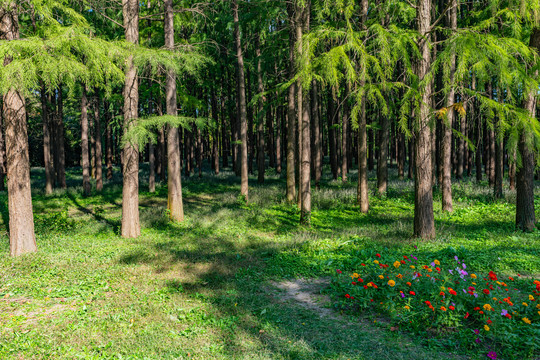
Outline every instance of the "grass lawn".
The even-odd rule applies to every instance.
[[[352,272],[374,252],[400,253],[414,251],[442,258],[457,255],[476,271],[494,270],[509,275],[540,276],[540,232],[526,234],[514,232],[515,194],[508,192],[504,200],[493,200],[487,185],[464,182],[454,184],[455,213],[442,214],[437,192],[435,207],[437,238],[427,243],[412,239],[413,182],[391,180],[387,198],[372,197],[369,215],[360,214],[355,204],[356,186],[354,172],[348,185],[326,179],[319,191],[313,190],[312,228],[298,227],[299,211],[285,202],[285,182],[277,176],[269,176],[264,186],[257,185],[254,177],[250,185],[250,205],[238,202],[239,180],[227,171],[217,176],[205,173],[203,179],[193,178],[183,180],[186,221],[181,224],[169,224],[166,217],[167,188],[162,185],[155,194],[146,193],[143,170],[140,200],[142,235],[137,240],[118,237],[121,214],[121,182],[118,178],[106,183],[104,193],[84,198],[80,186],[45,197],[39,190],[33,191],[38,254],[10,259],[7,232],[7,194],[1,194],[0,257],[0,359],[60,358],[113,359],[440,359],[485,358],[485,351],[471,350],[447,337],[417,336],[392,330],[390,323],[371,314],[340,313],[324,295],[326,278],[338,268]],[[34,189],[42,188],[43,170],[35,169],[32,174]],[[69,173],[69,185],[80,185],[77,169]],[[535,198],[538,219],[540,215],[540,195],[537,191]]]

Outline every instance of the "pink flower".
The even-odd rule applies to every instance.
[[[489,358],[494,360],[497,359],[497,354],[494,352],[492,351],[488,353],[487,356]]]

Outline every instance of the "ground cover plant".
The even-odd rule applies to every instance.
[[[78,187],[46,196],[38,191],[33,194],[37,234],[40,250],[37,254],[16,258],[9,257],[6,232],[2,232],[0,263],[0,358],[191,359],[269,358],[298,359],[383,359],[484,358],[492,348],[501,356],[497,342],[480,333],[482,343],[471,347],[472,332],[467,338],[442,336],[427,329],[397,326],[386,311],[371,312],[343,306],[344,294],[337,292],[328,280],[340,269],[344,277],[365,269],[360,265],[380,253],[385,259],[402,258],[402,254],[415,254],[426,266],[436,259],[449,266],[456,256],[479,276],[493,270],[501,280],[505,276],[538,278],[540,264],[538,232],[529,234],[514,231],[512,193],[505,200],[494,200],[490,193],[471,182],[463,182],[454,189],[458,199],[454,214],[445,214],[435,208],[439,237],[428,242],[411,239],[412,205],[412,182],[391,181],[387,197],[372,197],[372,212],[362,215],[355,204],[355,186],[324,178],[320,190],[315,190],[312,228],[298,226],[299,212],[295,206],[288,205],[283,194],[284,181],[274,175],[262,186],[253,185],[250,205],[239,201],[236,177],[229,171],[214,177],[208,170],[201,179],[193,178],[184,181],[186,221],[181,224],[169,223],[165,215],[167,188],[159,185],[156,193],[141,192],[142,236],[136,240],[119,237],[121,190],[118,177],[105,184],[105,191],[85,198]],[[294,298],[288,298],[279,283],[300,279],[321,279],[312,296],[321,301],[310,308]],[[515,358],[533,358],[538,355],[520,347],[514,347]],[[36,168],[32,175],[34,188],[40,189],[44,173]],[[68,171],[68,184],[79,184],[80,173]],[[474,318],[478,320],[482,317],[473,310]],[[497,324],[490,331],[499,332]]]

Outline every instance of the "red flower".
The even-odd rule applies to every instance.
[[[381,258],[381,255],[378,253],[375,255],[380,258]]]
[[[342,272],[341,270],[337,269],[336,268],[336,272],[339,274],[343,273]]]
[[[455,307],[453,306],[449,306],[449,309],[453,311],[454,309],[455,311]]]
[[[445,293],[441,291],[439,295],[442,296],[446,295],[445,294]]]
[[[480,307],[475,307],[473,310],[477,311],[480,310]]]
[[[427,305],[431,305],[430,301],[425,301],[426,306]]]
[[[361,265],[362,266],[366,266],[363,262]]]
[[[512,317],[508,312],[505,316],[509,319],[513,318]]]
[[[436,267],[436,270],[439,272],[441,272],[441,269],[438,267]]]
[[[469,312],[468,311],[464,317],[466,319],[470,316]]]
[[[474,291],[475,289],[475,287],[471,286],[469,286],[468,289],[470,291]]]
[[[487,321],[488,326],[489,325],[493,323],[492,322],[489,318]]]
[[[415,295],[417,294],[413,291],[410,291],[409,294],[414,296]]]
[[[488,276],[491,280],[495,281],[498,280],[497,277],[497,275],[492,271],[491,270],[488,274]]]
[[[401,260],[401,263],[404,264],[406,263],[405,260]]]
[[[403,256],[404,259],[408,259],[408,257],[407,256]]]
[[[371,299],[370,302],[374,302],[374,299]]]
[[[357,283],[353,281],[351,284],[353,285],[357,285]]]
[[[366,285],[362,286],[365,288],[363,289],[368,289],[368,286]]]
[[[352,297],[348,294],[346,294],[345,296],[346,298],[350,298]]]
[[[483,289],[483,293],[487,295],[491,293],[490,292],[488,289]]]
[[[484,312],[482,311],[478,312],[481,314],[484,314]]]
[[[361,283],[365,282],[364,281],[363,279],[359,278],[358,277],[358,282]]]
[[[455,296],[456,295],[457,295],[456,291],[450,288],[448,288],[448,290],[450,294]]]

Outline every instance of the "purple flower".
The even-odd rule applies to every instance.
[[[466,293],[468,292],[464,289],[462,289],[464,293]]]
[[[450,274],[453,274],[453,270],[448,270]]]
[[[433,262],[431,262],[431,266],[434,267],[435,267],[435,263]]]
[[[466,265],[467,264],[463,263],[462,264],[463,269],[466,269]]]
[[[509,312],[505,309],[502,309],[501,315],[504,316],[506,316],[508,313]]]
[[[474,329],[474,333],[477,334],[481,333],[480,332],[480,330],[478,329]]]
[[[417,247],[418,246],[414,245],[414,248],[417,249]]]
[[[463,270],[461,273],[463,273],[461,274],[465,276],[469,274],[467,272]]]
[[[404,298],[405,298],[405,294],[403,293],[401,293],[401,297]]]
[[[478,344],[482,341],[478,338],[475,339],[476,343],[478,343]]]
[[[455,256],[454,258],[458,263],[459,261],[459,260],[458,256]]]
[[[475,291],[474,296],[476,298],[478,298],[478,295]]]
[[[493,360],[497,359],[497,354],[494,352],[492,351],[488,353],[487,356],[489,358]]]

